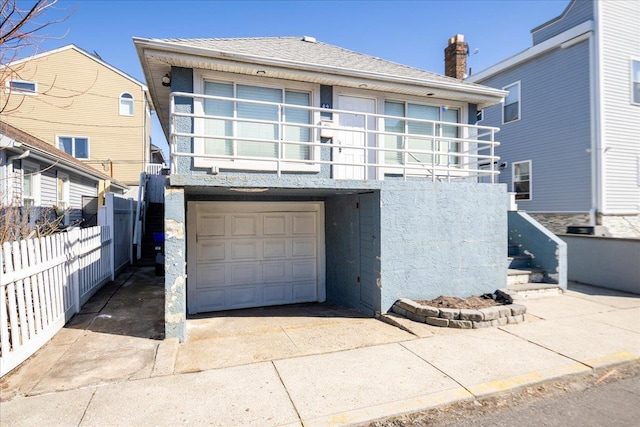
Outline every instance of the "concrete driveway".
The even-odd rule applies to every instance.
[[[234,366],[306,355],[312,355],[409,340],[416,336],[352,310],[330,304],[308,304],[241,310],[204,314],[188,320],[186,343],[180,344],[175,340],[164,340],[164,278],[155,276],[153,268],[131,268],[120,275],[114,282],[103,287],[55,337],[22,365],[1,379],[2,401],[17,396],[29,396],[125,381]]]

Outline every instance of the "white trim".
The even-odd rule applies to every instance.
[[[604,111],[605,107],[603,97],[603,91],[605,87],[604,80],[604,56],[602,36],[601,32],[602,20],[602,10],[598,1],[594,1],[595,32],[594,36],[595,52],[594,62],[596,75],[595,76],[596,92],[594,96],[596,104],[596,144],[595,151],[598,175],[598,186],[597,190],[598,212],[601,213],[607,211],[606,188],[606,176],[607,165],[603,158],[605,148],[604,144],[605,138],[606,123]]]
[[[630,80],[631,89],[630,96],[631,105],[640,106],[640,98],[637,103],[634,100],[634,89],[635,91],[634,84],[635,80],[634,79],[634,62],[638,63],[639,70],[639,74],[638,85],[640,85],[640,57],[631,57],[630,60],[630,73],[631,71]]]
[[[505,118],[506,96],[503,100],[501,105],[502,113],[502,125],[503,125],[519,121],[521,120],[522,100],[521,81],[519,80],[503,87],[502,89],[508,91],[508,88],[515,86],[517,86],[518,108],[518,115],[517,119],[505,122]]]
[[[82,136],[66,134],[56,134],[55,139],[56,137],[56,144],[55,148],[56,148],[65,153],[79,160],[90,160],[90,138],[87,136]],[[87,139],[87,157],[75,157],[75,139]],[[72,154],[66,153],[60,145],[60,138],[72,138]]]
[[[572,28],[539,44],[533,46],[505,60],[467,78],[465,81],[474,83],[493,76],[530,59],[543,54],[562,45],[564,43],[586,33],[594,31],[594,21],[587,21]]]
[[[69,224],[69,213],[68,209],[71,208],[70,187],[71,185],[70,176],[68,173],[58,170],[56,173],[56,205],[65,209],[65,213],[63,221],[64,226]],[[60,184],[60,181],[62,181],[62,200],[60,197],[58,185]]]
[[[5,93],[14,94],[24,95],[29,96],[38,96],[38,83],[35,81],[30,81],[18,79],[14,79],[8,78],[5,82]],[[30,84],[34,84],[34,90],[32,91],[19,89],[17,88],[12,88],[11,85],[12,82]]]
[[[133,117],[135,114],[135,99],[133,95],[131,93],[127,92],[122,92],[119,97],[118,100],[118,112],[119,116],[126,116]],[[124,99],[125,101],[130,102],[131,108],[131,114],[123,114],[122,109],[122,103]],[[125,98],[124,96],[128,94],[130,98]]]
[[[517,203],[527,201],[533,201],[532,180],[532,160],[524,160],[522,161],[511,162],[511,173],[512,177],[511,182],[512,187],[511,188],[512,192],[515,194]],[[518,194],[515,188],[515,173],[516,165],[523,164],[528,162],[529,166],[529,197],[526,199],[518,199],[517,196]]]

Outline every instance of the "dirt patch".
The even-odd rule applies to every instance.
[[[478,309],[501,305],[492,299],[490,299],[474,296],[464,298],[444,296],[440,296],[432,300],[427,300],[415,301],[419,304],[434,307],[441,308],[464,309]]]

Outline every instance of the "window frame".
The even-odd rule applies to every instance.
[[[65,172],[57,171],[56,178],[56,206],[64,209],[64,214],[63,225],[69,225],[69,211],[71,203],[70,198],[70,188],[71,184],[70,179],[70,175]],[[61,197],[60,190],[62,190],[62,200]],[[58,214],[56,211],[56,215]]]
[[[90,138],[87,136],[74,136],[66,134],[61,135],[56,135],[56,148],[75,158],[79,160],[90,160]],[[78,157],[75,155],[76,147],[75,141],[78,139],[85,139],[87,142],[87,157]],[[72,153],[67,153],[61,145],[60,140],[62,138],[70,138],[72,141]]]
[[[130,117],[134,116],[135,112],[134,102],[134,98],[132,94],[128,92],[124,92],[120,94],[119,99],[118,108],[118,112],[120,116],[126,116]],[[130,114],[124,114],[122,109],[123,103],[123,102],[127,102],[130,106]],[[130,97],[125,97],[125,95],[127,95]]]
[[[20,187],[20,206],[27,207],[24,200],[29,199],[33,201],[31,207],[38,208],[41,203],[41,190],[40,192],[41,184],[41,169],[39,164],[37,163],[26,160],[21,160],[20,171],[21,184]],[[25,197],[25,170],[33,170],[33,172],[29,172],[32,178],[31,181],[32,193],[29,198]]]
[[[5,82],[5,93],[17,94],[21,95],[32,96],[38,96],[38,86],[37,82],[18,79],[7,79]],[[15,88],[12,88],[10,84],[14,82],[29,84],[33,84],[34,88],[33,91]]]
[[[630,61],[630,100],[632,105],[640,106],[640,58],[631,58]],[[638,91],[639,95],[639,99],[635,100],[635,87],[636,83],[639,87]],[[634,68],[635,63],[638,67],[638,80],[635,80]]]
[[[529,201],[533,200],[532,181],[532,160],[525,160],[523,161],[512,162],[512,168],[511,172],[512,178],[511,182],[512,186],[512,191],[515,195],[516,202],[525,201]],[[528,178],[529,185],[528,198],[518,198],[518,193],[516,189],[516,182],[526,182],[524,181],[516,181],[516,166],[521,164],[528,164],[529,171]]]
[[[300,82],[286,81],[287,82],[272,81],[268,79],[247,77],[239,79],[231,80],[228,74],[215,72],[194,73],[194,95],[204,95],[205,82],[211,82],[233,85],[233,93],[237,98],[237,85],[253,86],[272,89],[277,89],[282,92],[284,104],[286,91],[309,92],[310,108],[319,108],[319,85]],[[276,160],[255,161],[251,160],[233,160],[206,158],[195,156],[193,160],[193,166],[197,168],[218,168],[228,170],[240,171],[244,170],[273,172],[277,170]],[[280,170],[286,172],[319,172],[322,165],[311,163],[289,163],[283,158]],[[197,117],[194,121],[194,134],[199,135],[204,135],[204,120],[198,118],[204,115],[204,99],[196,97],[194,99],[194,112]],[[194,154],[205,154],[205,138],[194,137]],[[310,148],[310,162],[320,158],[320,147],[314,146]],[[320,123],[320,111],[310,111],[310,125]],[[313,143],[320,141],[318,129],[310,128],[310,138]]]
[[[409,104],[438,108],[439,114],[438,122],[443,122],[442,117],[443,108],[454,109],[458,112],[456,125],[464,125],[463,118],[467,113],[463,105],[438,103],[431,103],[409,98],[402,99],[390,98],[382,98],[383,112],[384,117],[389,115],[386,110],[386,103],[404,104],[404,116],[402,116],[404,123],[404,132],[407,133],[409,124],[406,119],[412,119],[407,116]],[[403,163],[397,164],[387,164],[383,154],[381,157],[386,166],[383,169],[383,173],[396,173],[393,169],[402,168]],[[458,142],[459,146],[459,153],[466,150],[467,144],[463,142]],[[441,156],[450,157],[445,154],[434,154],[438,159],[434,164],[441,165],[440,160]],[[464,136],[460,136],[460,131],[464,132],[464,126],[456,126],[459,135],[455,138],[464,138]],[[423,176],[418,171],[412,170],[407,174],[414,175],[418,175]],[[448,166],[458,167],[462,171],[463,169],[460,164],[448,164]],[[382,129],[386,128],[385,117],[382,120]],[[443,125],[435,125],[434,132],[438,127]],[[437,135],[438,138],[443,138],[445,136]],[[381,144],[385,143],[384,139]]]
[[[505,121],[505,108],[509,105],[513,104],[506,104],[506,96],[501,103],[502,107],[502,123],[503,125],[515,122],[520,121],[522,117],[522,100],[521,81],[519,80],[515,82],[502,87],[502,90],[509,91],[509,88],[517,86],[517,95],[518,111],[517,118],[513,120]]]

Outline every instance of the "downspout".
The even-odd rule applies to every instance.
[[[597,216],[600,199],[599,187],[600,179],[600,171],[599,166],[601,155],[601,127],[600,123],[601,115],[601,108],[600,83],[601,75],[600,70],[599,27],[598,4],[594,1],[594,19],[595,19],[593,36],[589,38],[589,48],[590,86],[590,114],[591,118],[590,122],[591,144],[590,150],[591,170],[591,207],[589,211],[589,226],[597,226]]]

